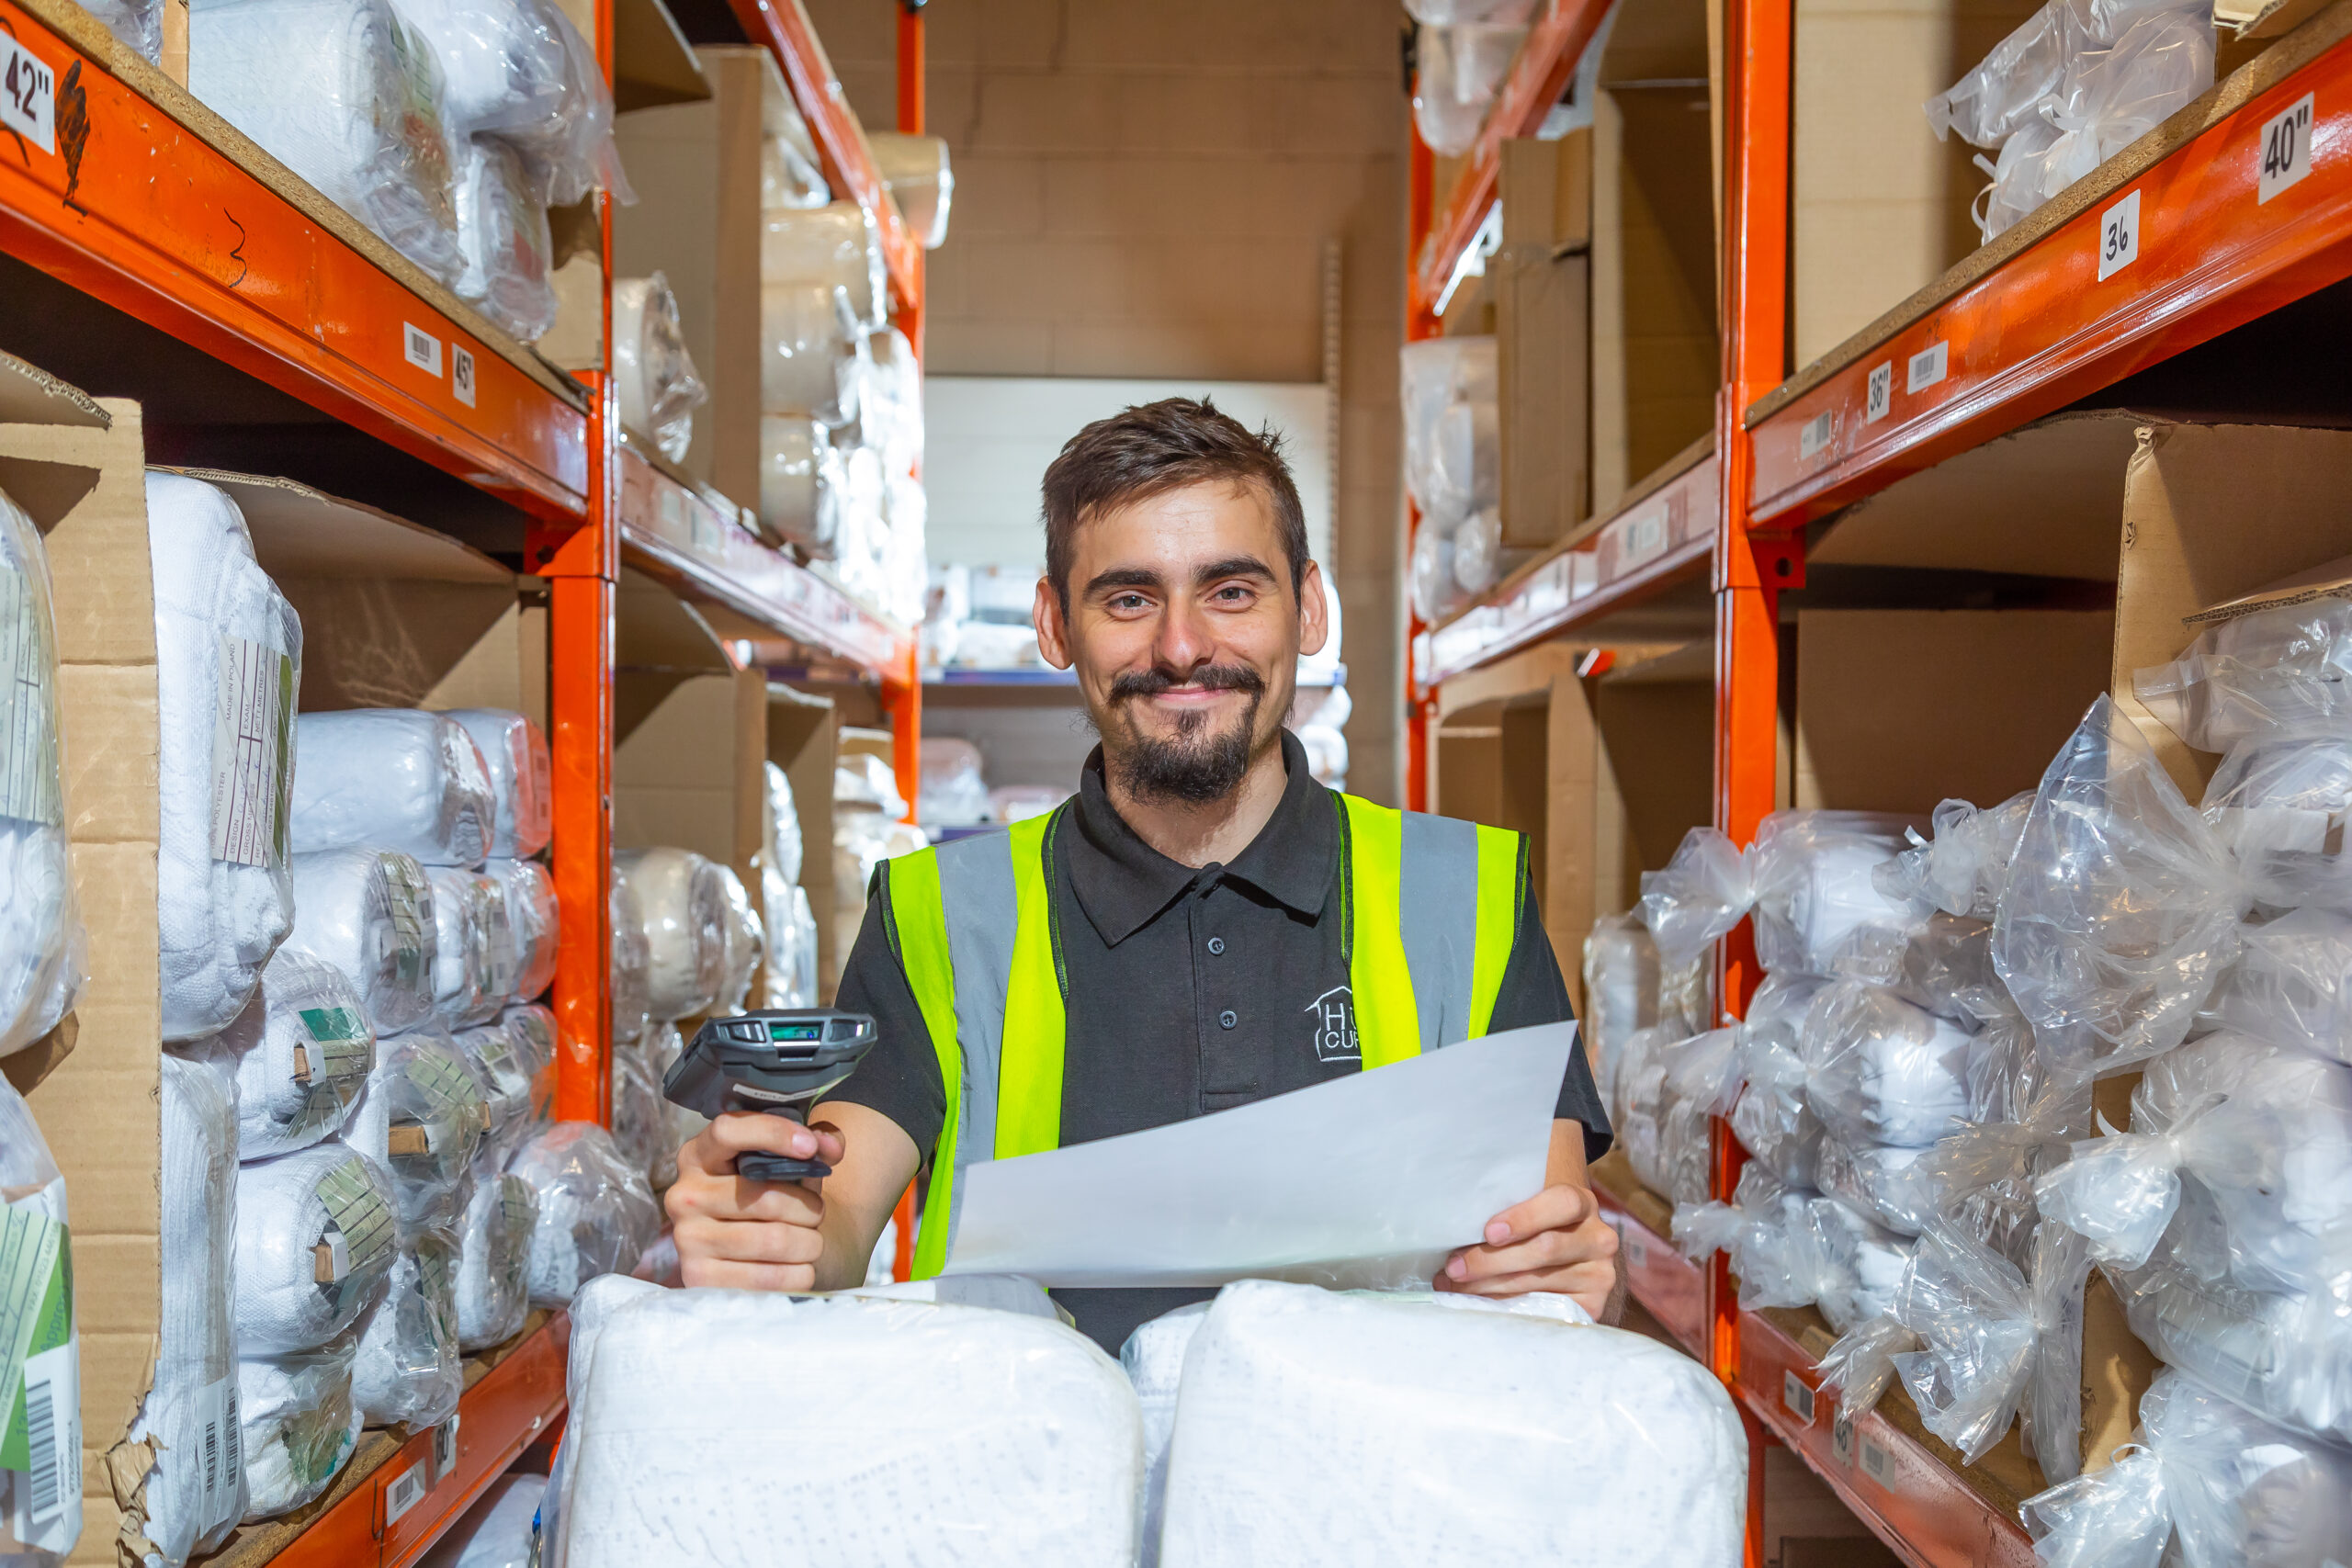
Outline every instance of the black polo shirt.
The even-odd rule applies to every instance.
[[[1069,818],[1056,833],[1052,889],[1069,987],[1060,1135],[1063,1146],[1138,1131],[1250,1102],[1361,1071],[1351,1029],[1329,1027],[1351,984],[1340,915],[1340,833],[1338,799],[1311,777],[1301,745],[1286,730],[1281,738],[1288,781],[1275,813],[1232,863],[1191,869],[1151,849],[1114,811],[1105,790],[1100,748],[1087,761]],[[878,875],[838,994],[838,1006],[876,1017],[880,1039],[853,1077],[827,1098],[865,1105],[897,1122],[929,1160],[947,1112],[937,1057],[899,958],[884,876]],[[1571,1018],[1566,985],[1538,915],[1521,852],[1520,919],[1490,1026],[1497,1032]],[[1137,1323],[1214,1292],[1207,1289],[1056,1292],[1083,1329],[1114,1354]],[[1605,1153],[1611,1135],[1582,1051],[1571,1053],[1555,1115],[1583,1124],[1588,1160]]]

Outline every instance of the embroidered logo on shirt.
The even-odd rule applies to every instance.
[[[1314,1044],[1319,1063],[1360,1059],[1361,1053],[1350,987],[1343,986],[1329,990],[1303,1010],[1316,1017]]]

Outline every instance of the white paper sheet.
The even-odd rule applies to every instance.
[[[1480,1240],[1488,1219],[1542,1189],[1555,1110],[1577,1026],[1561,1022],[1491,1035],[1340,1080],[1160,1128],[1018,1158],[983,1162],[965,1173],[960,1218],[944,1273],[1018,1273],[1054,1287],[1213,1286],[1240,1278],[1269,1278],[1341,1288],[1394,1288],[1429,1280],[1452,1248]]]

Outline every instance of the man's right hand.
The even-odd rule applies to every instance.
[[[825,1247],[824,1201],[815,1182],[762,1183],[736,1175],[736,1157],[742,1153],[769,1152],[840,1167],[846,1148],[840,1132],[826,1122],[808,1127],[769,1114],[729,1111],[684,1145],[678,1156],[678,1176],[665,1198],[686,1286],[797,1292],[814,1291]]]

